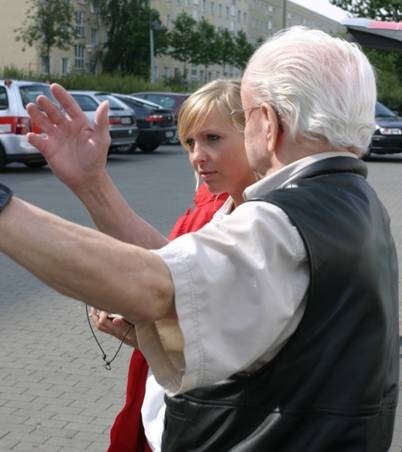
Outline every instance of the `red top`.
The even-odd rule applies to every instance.
[[[143,356],[139,350],[135,349],[132,355],[129,368],[126,397],[125,405],[117,416],[111,429],[110,438],[110,444],[108,452],[151,452],[146,439],[142,422],[141,409],[145,393],[145,387],[148,370],[148,366]],[[169,239],[171,240],[183,234],[197,230],[210,221],[215,212],[220,208],[227,198],[227,194],[214,195],[209,192],[206,186],[203,183],[197,191],[193,200],[194,206],[186,210],[184,214],[179,217],[169,235]]]

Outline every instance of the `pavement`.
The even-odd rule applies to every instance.
[[[11,309],[5,308],[1,310],[0,350],[0,452],[43,452],[106,452],[108,444],[109,428],[121,405],[124,395],[127,366],[131,350],[124,345],[110,371],[104,369],[100,354],[88,328],[84,306],[75,302],[68,302],[60,295],[43,286],[23,270],[16,268],[31,289],[29,296],[23,295]],[[391,452],[402,452],[402,403],[398,408],[393,442]],[[118,345],[112,337],[100,336],[103,346],[108,354],[113,355]]]
[[[68,300],[45,286],[0,253],[0,452],[106,452],[109,442],[109,429],[124,400],[127,369],[131,350],[124,345],[109,372],[104,368],[100,353],[88,327],[84,305]],[[113,178],[130,201],[159,229],[166,232],[178,214],[172,207],[187,205],[187,200],[179,198],[178,184],[186,193],[191,193],[193,181],[183,152],[178,148],[151,155],[116,156],[109,165]],[[16,189],[16,193],[41,206],[85,225],[87,215],[81,204],[68,194],[67,190],[45,171],[28,171],[17,168],[2,175],[2,181]],[[402,259],[402,227],[401,168],[397,161],[391,164],[372,162],[371,179],[386,203],[394,222],[394,231],[399,253]],[[401,393],[396,419],[391,452],[402,452],[402,397]],[[108,355],[113,356],[118,346],[116,339],[100,334],[100,340]],[[162,191],[154,187],[154,180],[159,180]],[[142,190],[133,190],[133,180],[137,185]],[[402,329],[402,305],[400,324]],[[189,179],[182,184],[187,174]],[[149,197],[141,196],[145,191]]]

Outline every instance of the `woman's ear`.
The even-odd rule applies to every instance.
[[[281,130],[280,126],[279,119],[276,112],[272,106],[265,102],[261,104],[261,112],[266,123],[266,136],[268,148],[271,152],[277,148],[278,141],[280,134]]]

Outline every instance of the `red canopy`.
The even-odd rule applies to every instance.
[[[364,46],[380,49],[391,50],[397,50],[402,52],[402,22],[389,22],[360,18],[348,18],[341,22],[346,28],[355,41]]]

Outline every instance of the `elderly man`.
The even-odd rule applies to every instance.
[[[242,109],[231,114],[245,116],[245,138],[248,160],[261,179],[245,190],[245,202],[233,212],[192,233],[166,244],[159,234],[128,208],[105,172],[105,162],[97,156],[108,146],[106,105],[100,107],[94,129],[89,126],[79,108],[60,86],[53,86],[53,92],[69,116],[63,115],[44,97],[28,107],[33,120],[39,123],[47,136],[31,134],[28,140],[40,149],[55,173],[83,200],[100,230],[119,239],[73,224],[14,197],[4,186],[0,219],[0,250],[61,292],[104,310],[118,312],[137,326],[138,342],[156,377],[168,392],[163,451],[362,451],[385,452],[390,446],[398,394],[399,345],[398,322],[398,275],[396,254],[386,211],[365,178],[367,166],[357,157],[368,147],[374,127],[375,79],[372,68],[363,53],[354,45],[318,31],[295,27],[273,37],[261,46],[252,57],[242,79]],[[167,334],[163,329],[163,318],[174,324]],[[161,249],[149,251],[126,242]],[[81,161],[80,171],[71,171],[75,161]],[[84,174],[90,175],[92,184],[86,184]]]

